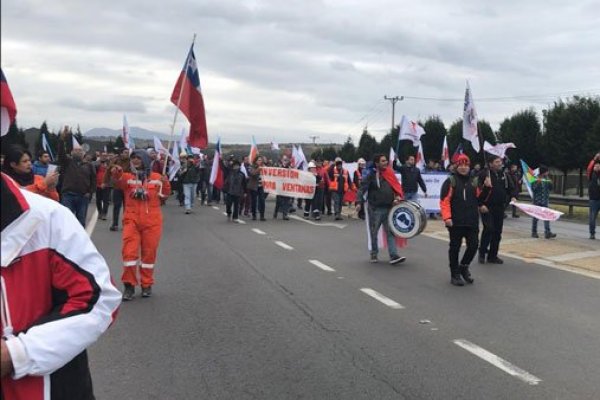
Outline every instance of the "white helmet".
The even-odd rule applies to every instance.
[[[311,160],[308,164],[308,168],[316,168],[316,164],[312,161]]]
[[[366,164],[366,162],[364,158],[359,158],[357,162],[359,164]]]

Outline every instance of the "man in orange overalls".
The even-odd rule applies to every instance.
[[[135,287],[138,283],[137,274],[138,264],[139,268],[142,291],[142,297],[151,297],[152,291],[154,266],[162,229],[161,198],[169,195],[171,190],[168,178],[150,170],[150,158],[145,150],[135,150],[130,154],[131,172],[124,173],[120,166],[115,166],[112,172],[116,187],[124,191],[125,205],[123,220],[123,243],[122,254],[124,267],[121,280],[124,284],[123,300],[132,300],[135,293]],[[141,266],[139,258],[141,252]]]

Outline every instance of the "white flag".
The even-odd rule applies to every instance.
[[[123,117],[123,121],[122,138],[126,149],[131,149],[130,144],[130,139],[129,141],[130,136],[130,132],[128,123],[126,115],[124,113]]]
[[[161,141],[155,136],[154,137],[154,147],[156,151],[160,154],[168,155],[169,154],[167,149],[163,146]]]
[[[413,146],[417,147],[421,141],[420,137],[426,133],[423,127],[419,126],[417,122],[410,120],[404,115],[403,115],[400,123],[399,140],[412,140]]]
[[[444,168],[446,171],[450,163],[449,149],[448,148],[447,142],[447,138],[445,135],[444,139],[442,151],[442,155],[441,159],[443,162]]]
[[[75,135],[72,135],[72,148],[75,149],[82,149],[82,147],[75,137]]]
[[[48,142],[45,134],[42,134],[42,146],[45,151],[48,152],[50,157],[52,161],[54,161],[54,157],[49,144]]]
[[[298,145],[297,152],[298,158],[296,161],[296,167],[301,169],[305,171],[308,169],[308,162],[303,152],[301,145]]]
[[[397,156],[393,148],[394,147],[390,147],[389,155],[388,160],[389,165],[392,166],[397,158]]]
[[[499,143],[495,145],[491,145],[489,142],[485,141],[484,144],[484,150],[489,153],[492,154],[496,155],[504,159],[506,151],[511,148],[516,148],[516,147],[513,142],[509,143]]]
[[[278,151],[280,150],[279,145],[275,142],[271,142],[271,150]]]
[[[187,140],[186,132],[185,128],[182,128],[181,134],[179,142],[179,149],[180,147],[181,151],[185,151],[187,152],[188,143]]]
[[[181,163],[179,159],[179,150],[177,142],[173,142],[173,148],[171,154],[171,158],[173,162],[170,169],[169,174],[169,180],[172,181],[179,170],[181,166]]]
[[[423,171],[425,167],[425,160],[423,152],[422,144],[419,141],[419,145],[415,163],[415,165],[419,170]]]
[[[464,103],[463,118],[463,138],[469,141],[476,152],[480,151],[479,137],[478,133],[477,120],[477,115],[473,101],[472,95],[469,83],[467,80]]]
[[[240,171],[244,174],[247,179],[248,177],[248,173],[244,163],[242,162],[240,166]]]

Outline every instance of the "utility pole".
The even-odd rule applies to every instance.
[[[320,136],[309,136],[309,137],[312,141],[314,146],[316,143],[316,139],[320,138],[318,137]]]
[[[389,97],[385,94],[384,99],[390,101],[392,105],[392,120],[391,129],[390,133],[393,132],[395,121],[395,106],[396,102],[404,100],[404,96],[399,96]]]

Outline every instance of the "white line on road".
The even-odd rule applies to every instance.
[[[213,206],[211,207],[215,210],[219,210],[219,207],[215,206]]]
[[[227,216],[227,213],[225,212],[223,212],[223,215]]]
[[[348,225],[342,224],[330,223],[320,222],[316,222],[308,220],[305,219],[294,215],[292,215],[288,216],[292,219],[300,221],[311,225],[323,227],[335,227],[339,229],[343,229]]]
[[[453,343],[502,370],[510,375],[515,377],[531,385],[536,385],[542,381],[542,380],[505,360],[486,350],[464,339],[458,339],[453,341]]]
[[[234,221],[240,224],[246,224],[246,222],[240,219],[238,219],[236,220]]]
[[[309,260],[310,263],[321,269],[325,271],[331,272],[335,272],[335,269],[334,269],[323,263],[317,260]]]
[[[568,253],[556,256],[545,257],[552,261],[561,262],[574,260],[584,258],[595,257],[600,256],[600,251],[581,251],[583,252]]]
[[[385,296],[372,289],[368,288],[361,288],[360,290],[364,293],[370,296],[384,304],[394,309],[404,309],[404,306]]]
[[[263,231],[259,229],[255,228],[253,228],[252,231],[260,235],[266,235],[266,232]]]
[[[275,245],[276,244],[281,247],[287,250],[293,250],[294,248],[283,242],[279,241],[275,241]]]
[[[97,209],[94,211],[90,220],[87,224],[86,229],[85,229],[87,234],[91,237],[92,234],[95,228],[98,218],[99,214]]]

